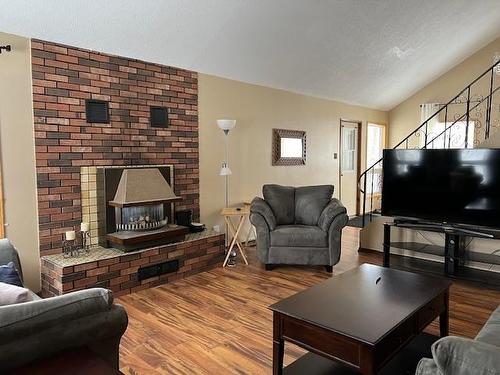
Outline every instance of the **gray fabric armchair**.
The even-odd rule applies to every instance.
[[[270,269],[279,264],[306,265],[321,265],[326,267],[327,271],[332,272],[332,266],[340,261],[342,228],[347,224],[348,218],[345,208],[340,201],[332,197],[334,187],[330,185],[310,186],[297,188],[277,185],[264,185],[263,190],[264,199],[257,197],[253,199],[250,209],[250,221],[256,227],[257,239],[257,258]]]
[[[435,342],[432,346],[432,359],[423,358],[417,366],[416,375],[500,375],[500,305],[493,313],[474,340],[458,337],[451,336],[445,337]]]
[[[128,325],[128,318],[125,310],[122,306],[114,304],[111,291],[100,288],[95,288],[71,293],[53,298],[41,299],[37,297],[33,301],[0,307],[0,373],[9,372],[32,362],[46,358],[68,349],[83,347],[87,347],[109,363],[115,369],[119,369],[119,348],[120,340]],[[14,262],[21,277],[22,271],[17,252],[9,240],[0,240],[0,263]]]

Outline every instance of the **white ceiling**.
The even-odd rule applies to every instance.
[[[459,62],[500,35],[500,0],[142,0],[0,0],[0,31],[8,32],[179,67],[238,80],[385,110],[393,107]]]

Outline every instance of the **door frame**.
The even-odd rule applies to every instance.
[[[339,187],[339,198],[342,198],[342,185],[341,181],[342,175],[342,133],[343,123],[349,123],[358,125],[357,153],[357,157],[356,186],[355,185],[356,193],[356,215],[359,215],[360,211],[360,195],[359,190],[357,185],[361,172],[362,167],[361,164],[362,146],[362,142],[363,122],[358,120],[353,120],[342,118],[340,118],[339,135],[339,144],[338,142],[339,150],[339,166],[338,170],[339,176],[338,175]]]

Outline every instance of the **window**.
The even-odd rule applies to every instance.
[[[367,168],[369,168],[378,162],[374,169],[367,173],[367,190],[369,194],[379,194],[381,191],[382,163],[379,161],[382,157],[385,146],[385,126],[380,124],[368,123],[367,130]]]
[[[357,128],[344,127],[343,131],[345,135],[343,136],[341,168],[342,172],[355,172],[356,154],[357,130]]]
[[[367,167],[370,167],[382,158],[383,148],[385,147],[384,136],[384,126],[369,123],[367,130]]]
[[[453,124],[453,122],[436,122],[429,124],[428,129],[427,142],[431,142],[426,147],[430,149],[455,148],[473,148],[474,142],[474,132],[475,126],[474,121],[469,121],[469,126],[467,127],[467,121],[460,121]],[[421,136],[420,144],[422,148],[425,146],[425,136]],[[444,131],[452,125],[452,130]]]

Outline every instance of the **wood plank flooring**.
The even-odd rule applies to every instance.
[[[117,302],[125,306],[129,315],[129,327],[122,340],[120,353],[121,371],[127,374],[270,374],[272,362],[272,315],[267,306],[332,276],[322,268],[300,267],[284,267],[266,272],[257,261],[254,247],[247,250],[250,265],[246,267],[240,259],[236,268],[219,268],[172,283],[118,298]],[[451,289],[450,304],[450,334],[474,337],[492,312],[500,302],[500,291],[491,290],[461,282],[455,282]],[[334,268],[334,274],[339,274],[362,263],[381,264],[381,255],[369,253],[358,253],[358,233],[356,229],[346,228],[343,235],[343,244],[341,260]],[[301,348],[286,343],[285,365],[304,354]],[[438,335],[438,326],[435,321],[426,331]]]

